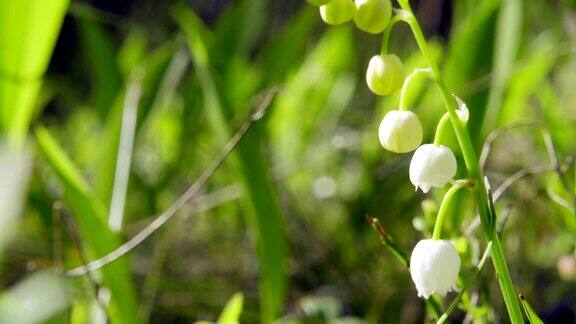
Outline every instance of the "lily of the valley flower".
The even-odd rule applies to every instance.
[[[376,34],[382,33],[390,21],[392,10],[390,0],[355,0],[355,4],[356,10],[353,18],[358,28],[369,33]]]
[[[448,291],[457,291],[456,281],[461,265],[460,257],[452,245],[452,244],[444,240],[425,239],[418,242],[413,251],[410,260],[410,271],[412,279],[415,284],[419,297],[429,298],[433,293],[437,293],[444,297]]]
[[[406,111],[392,110],[386,114],[379,126],[379,139],[382,146],[387,150],[398,153],[403,153],[415,150],[422,143],[422,127],[417,115],[410,111]]]
[[[366,76],[366,81],[368,86],[372,92],[378,95],[385,96],[390,94],[400,89],[404,81],[405,73],[403,65],[400,59],[396,55],[390,54],[388,55],[376,55],[371,58],[368,65]]]
[[[326,23],[330,25],[337,25],[342,24],[352,19],[355,9],[354,3],[350,0],[332,0],[324,5],[320,5],[320,13],[322,20]]]
[[[410,180],[417,190],[421,188],[424,193],[427,193],[432,187],[441,188],[449,181],[453,178],[457,170],[457,164],[455,156],[450,149],[442,145],[428,144],[424,144],[417,149],[414,154],[411,161],[409,171]]]

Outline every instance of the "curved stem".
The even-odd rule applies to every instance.
[[[465,163],[469,176],[478,182],[478,190],[475,190],[475,200],[481,219],[486,239],[493,242],[492,255],[492,260],[511,322],[515,324],[523,323],[523,318],[517,298],[508,269],[500,242],[494,227],[493,215],[490,210],[488,192],[484,184],[483,177],[470,137],[465,125],[458,117],[456,112],[457,108],[457,102],[452,98],[436,64],[427,42],[417,21],[413,15],[408,0],[399,0],[399,5],[405,10],[406,15],[403,20],[407,22],[412,30],[417,43],[423,55],[428,61],[452,123]]]
[[[432,238],[436,240],[440,240],[442,228],[444,221],[445,217],[447,213],[448,208],[452,200],[456,193],[463,186],[457,185],[453,185],[446,193],[443,198],[442,202],[439,209],[434,228]]]
[[[447,125],[451,120],[450,119],[450,115],[446,112],[441,118],[437,126],[434,140],[434,144],[438,147],[441,143],[443,138],[446,131]]]
[[[396,15],[391,18],[391,19],[383,33],[383,35],[380,54],[384,55],[388,54],[388,50],[389,38],[394,25],[398,22],[403,20],[400,16]]]
[[[428,68],[415,68],[412,73],[409,74],[404,80],[401,90],[401,92],[399,104],[399,111],[403,111],[407,109],[406,105],[406,101],[405,99],[407,95],[407,90],[412,82],[414,78],[420,74],[424,74],[431,77],[431,70]]]

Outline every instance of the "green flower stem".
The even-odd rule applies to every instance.
[[[427,76],[432,77],[431,73],[432,71],[428,68],[415,68],[412,73],[409,74],[404,80],[401,90],[401,92],[399,104],[399,109],[400,111],[404,111],[407,109],[406,105],[406,101],[405,99],[407,95],[407,90],[412,82],[414,78],[420,74],[424,74]]]
[[[446,131],[447,125],[451,120],[450,119],[450,115],[446,112],[441,118],[437,126],[434,140],[434,144],[438,147],[441,143],[443,138]]]
[[[482,222],[485,236],[488,241],[492,241],[492,259],[502,293],[510,319],[511,323],[516,324],[524,323],[520,307],[516,296],[500,242],[494,228],[492,219],[493,215],[490,213],[488,195],[484,183],[483,178],[470,136],[464,124],[458,117],[456,111],[458,107],[457,103],[451,96],[436,64],[427,42],[407,0],[399,0],[399,4],[405,12],[403,16],[405,22],[407,22],[412,30],[417,43],[422,53],[428,61],[448,112],[462,153],[469,176],[477,182],[478,188],[475,192],[475,200]]]
[[[389,38],[394,25],[398,22],[403,21],[402,17],[396,15],[391,18],[391,19],[383,33],[383,35],[380,54],[384,55],[388,54],[388,50]]]
[[[440,206],[436,220],[432,237],[433,239],[438,240],[441,238],[441,233],[444,220],[447,213],[448,207],[456,193],[463,186],[455,184],[447,191],[443,198],[442,202]]]

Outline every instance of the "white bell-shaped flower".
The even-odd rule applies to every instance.
[[[356,10],[353,18],[358,28],[369,33],[376,34],[382,33],[384,31],[390,20],[392,11],[392,6],[389,0],[355,0],[355,4]]]
[[[458,276],[461,264],[460,257],[452,244],[444,240],[425,239],[418,242],[413,251],[410,260],[410,273],[418,292],[418,296],[427,299],[434,293],[437,293],[444,297],[448,291],[458,291],[456,280]]]
[[[366,76],[366,81],[369,88],[373,93],[381,96],[385,96],[401,89],[405,77],[405,73],[403,65],[400,59],[396,55],[391,54],[387,55],[376,55],[371,58],[368,65]]]
[[[324,22],[330,25],[337,25],[342,24],[352,19],[355,9],[354,3],[350,0],[332,0],[326,4],[319,7],[321,17]]]
[[[416,114],[410,111],[406,111],[392,110],[386,114],[379,126],[379,139],[382,146],[387,150],[398,153],[406,153],[414,150],[421,144],[423,133],[421,124]]]
[[[428,144],[424,144],[416,150],[411,160],[409,171],[410,181],[415,185],[416,189],[421,188],[424,193],[427,193],[431,187],[441,188],[456,175],[457,168],[457,164],[455,156],[450,149],[442,145]]]

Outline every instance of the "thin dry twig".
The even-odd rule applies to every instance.
[[[203,172],[197,180],[193,182],[183,194],[166,210],[162,213],[140,232],[128,241],[116,249],[106,255],[83,266],[72,269],[65,272],[66,276],[77,277],[96,270],[113,262],[132,250],[145,240],[168,221],[173,218],[175,214],[199,193],[206,183],[229,155],[256,121],[260,120],[265,114],[277,92],[276,87],[268,90],[266,96],[257,108],[252,111],[250,115],[239,128],[232,138],[227,143],[216,157]]]
[[[76,225],[71,217],[63,217],[67,225],[70,236],[74,245],[76,251],[83,265],[86,266],[87,264],[87,259],[84,254],[82,245],[81,240],[78,234]],[[98,304],[102,309],[108,318],[110,318],[106,304],[100,297],[101,286],[97,280],[92,273],[87,273],[87,277],[94,294],[94,296]]]
[[[549,158],[552,165],[558,165],[558,160],[557,155],[552,139],[551,135],[547,128],[544,125],[537,121],[529,120],[521,121],[509,124],[493,131],[489,134],[482,148],[479,162],[482,170],[484,170],[489,155],[492,149],[494,142],[502,135],[508,132],[518,128],[525,127],[534,127],[540,129],[543,137]]]
[[[566,192],[571,196],[573,206],[572,210],[576,211],[576,194],[571,188],[564,176],[565,173],[572,160],[571,156],[567,157],[563,164],[559,162],[558,155],[553,142],[552,137],[548,129],[541,122],[530,120],[526,120],[510,124],[495,130],[489,134],[483,146],[479,161],[481,169],[484,170],[489,155],[492,149],[493,144],[500,136],[509,131],[523,127],[534,127],[541,130],[543,138],[550,162],[550,164],[544,165],[540,165],[523,169],[518,171],[508,178],[494,191],[493,198],[493,203],[496,203],[509,188],[517,181],[526,176],[552,171],[556,172],[561,183]],[[480,225],[480,220],[478,215],[466,230],[465,233],[470,234]],[[505,222],[501,223],[503,227]]]
[[[53,203],[52,209],[53,227],[53,253],[56,271],[60,274],[63,270],[62,245],[61,215],[62,204],[59,200]]]

